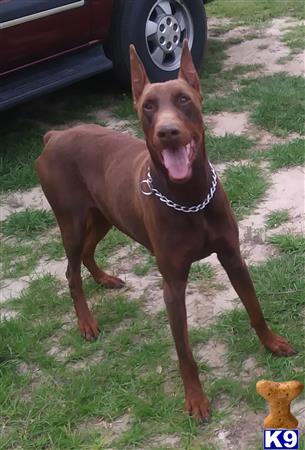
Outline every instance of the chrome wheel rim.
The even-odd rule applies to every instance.
[[[172,71],[180,68],[180,62],[183,40],[187,38],[190,48],[192,48],[194,37],[194,27],[192,18],[183,0],[157,0],[154,4],[149,13],[146,21],[145,32],[146,46],[152,61],[159,68],[166,71]]]

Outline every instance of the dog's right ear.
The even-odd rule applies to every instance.
[[[131,78],[132,93],[133,95],[133,101],[135,108],[140,97],[146,84],[150,83],[145,70],[145,69],[141,60],[137,53],[135,48],[132,43],[129,47],[130,58]]]

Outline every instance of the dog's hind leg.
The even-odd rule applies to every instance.
[[[84,264],[87,268],[96,282],[108,288],[121,288],[125,283],[119,278],[109,275],[99,268],[94,258],[94,253],[97,245],[104,237],[111,228],[111,224],[109,224],[100,211],[96,209],[91,209],[89,217],[87,219],[85,240],[82,255],[82,259]]]
[[[81,270],[82,253],[85,239],[85,227],[86,223],[85,218],[78,215],[57,214],[57,219],[61,230],[62,238],[68,261],[68,265],[66,275],[69,285],[70,293],[73,300],[80,330],[86,340],[95,340],[100,332],[97,321],[93,317],[86,300],[82,285]]]

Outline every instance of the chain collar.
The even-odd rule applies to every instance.
[[[169,199],[160,192],[155,188],[153,186],[153,181],[150,173],[150,169],[148,167],[147,178],[140,182],[141,190],[142,194],[149,196],[153,194],[157,196],[161,202],[165,203],[168,206],[180,212],[189,213],[196,213],[202,210],[209,204],[213,197],[215,193],[217,186],[217,176],[213,166],[209,163],[212,175],[212,182],[210,190],[206,198],[199,204],[189,207],[184,206],[176,203]]]

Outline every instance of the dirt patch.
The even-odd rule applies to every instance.
[[[263,421],[266,415],[264,412],[254,412],[248,409],[245,405],[242,404],[237,406],[230,411],[230,417],[223,420],[213,431],[213,436],[211,439],[211,443],[215,445],[218,450],[235,450],[237,441],[239,450],[253,450],[258,448],[258,444],[262,442],[263,436]]]
[[[65,258],[56,261],[54,260],[49,260],[45,258],[42,258],[37,266],[31,274],[31,275],[18,278],[19,279],[5,279],[1,281],[0,298],[0,304],[5,302],[12,298],[18,298],[21,294],[24,289],[34,280],[41,277],[45,276],[46,274],[50,274],[54,276],[63,283],[66,283],[65,273],[67,265],[67,262]]]
[[[248,113],[244,112],[240,113],[223,112],[223,113],[205,117],[205,121],[215,136],[224,136],[227,134],[232,134],[241,135],[245,133],[249,127],[248,117]]]
[[[259,262],[270,256],[269,252],[272,247],[265,246],[266,239],[273,234],[288,233],[304,234],[305,230],[304,219],[304,212],[305,168],[301,167],[294,167],[287,169],[283,169],[275,173],[271,177],[271,185],[264,200],[259,205],[252,214],[239,223],[240,235],[243,250],[247,249],[252,252],[249,259],[248,257],[248,262]],[[276,230],[265,230],[266,217],[273,211],[285,209],[289,211],[290,220],[284,224],[276,228]],[[256,235],[256,242],[249,246],[249,232]]]
[[[283,144],[292,140],[294,140],[301,137],[298,133],[291,133],[285,137],[277,137],[265,130],[254,125],[249,118],[249,112],[233,113],[235,112],[224,112],[218,114],[205,116],[205,121],[211,133],[215,136],[223,137],[227,134],[244,135],[256,141],[256,150],[260,150],[267,149],[276,144]]]
[[[20,296],[21,292],[26,288],[27,288],[30,282],[31,282],[31,278],[29,276],[25,276],[18,279],[5,279],[0,282],[2,286],[0,290],[0,304],[5,302],[11,298],[15,298]]]
[[[267,74],[271,74],[279,72],[287,72],[291,75],[304,75],[304,55],[297,55],[283,64],[278,63],[279,58],[287,58],[290,54],[290,49],[279,39],[286,29],[290,27],[296,26],[298,22],[288,17],[277,19],[273,19],[270,26],[266,27],[264,30],[265,37],[255,39],[247,40],[238,44],[229,47],[226,51],[227,58],[224,61],[224,67],[228,69],[238,64],[261,64],[263,67],[262,71]],[[220,39],[225,39],[235,37],[241,37],[250,32],[252,28],[239,27],[223,35]]]
[[[156,448],[164,450],[167,449],[173,449],[171,448],[177,449],[181,448],[180,443],[180,438],[177,434],[174,434],[170,435],[163,435],[155,436],[148,442],[147,443],[144,450]]]
[[[208,18],[208,29],[210,30],[216,27],[230,25],[232,22],[233,21],[229,18],[228,18],[209,17]]]
[[[213,372],[216,377],[223,377],[227,375],[229,370],[227,363],[227,356],[229,352],[226,345],[218,341],[211,339],[206,344],[202,345],[200,344],[195,347],[194,350],[196,356],[196,360],[203,362],[209,365]]]
[[[48,355],[54,357],[57,361],[62,362],[66,361],[66,360],[70,355],[72,351],[72,349],[71,348],[67,348],[63,349],[59,347],[56,345],[52,345],[52,346],[47,352]]]
[[[31,374],[40,375],[41,373],[41,372],[40,368],[36,365],[23,361],[21,361],[21,362],[17,364],[16,369],[17,372],[21,374]]]
[[[0,309],[0,322],[3,321],[7,321],[16,318],[18,314],[15,310],[5,309]]]
[[[255,358],[253,357],[249,357],[243,362],[242,366],[242,370],[239,372],[239,376],[241,380],[247,383],[251,382],[255,377],[263,377],[264,373],[264,369],[263,368],[258,366]]]
[[[89,370],[91,366],[93,366],[102,362],[104,357],[104,353],[101,349],[100,351],[96,351],[91,355],[87,357],[77,361],[73,361],[70,363],[68,363],[66,367],[70,369],[78,371],[79,370]]]
[[[95,113],[96,120],[104,123],[107,128],[111,128],[111,129],[136,136],[135,130],[134,129],[131,125],[131,121],[127,120],[119,119],[113,115],[110,111],[106,110],[100,110]]]
[[[0,199],[1,206],[0,213],[0,219],[5,220],[9,215],[13,213],[20,212],[28,208],[37,209],[42,209],[51,210],[50,206],[41,188],[36,186],[35,188],[25,191],[18,191],[11,194],[6,195],[2,195]]]
[[[94,418],[85,422],[77,427],[80,434],[85,432],[86,433],[96,431],[100,433],[103,441],[103,448],[108,448],[107,446],[120,437],[123,433],[127,431],[131,422],[131,417],[128,413],[112,421],[108,421],[104,419],[100,418]]]

